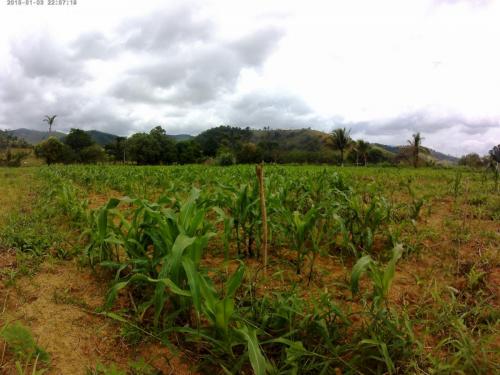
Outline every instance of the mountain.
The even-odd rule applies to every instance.
[[[20,139],[23,139],[30,144],[34,145],[48,138],[48,132],[29,129],[23,128],[14,130],[8,131],[8,133]],[[97,144],[103,146],[112,142],[118,136],[108,133],[102,132],[95,130],[89,130],[91,131],[86,131]],[[53,131],[50,135],[58,139],[62,139],[68,134],[61,132],[57,131]]]
[[[174,139],[178,142],[184,141],[188,141],[194,139],[195,137],[191,135],[187,134],[177,134],[175,135],[167,135],[170,137]]]
[[[429,150],[429,154],[426,156],[437,161],[443,162],[456,163],[458,162],[458,158],[450,155],[445,154],[435,150],[428,148],[427,149]],[[391,153],[396,154],[398,153],[401,146],[394,146],[386,145],[375,143],[374,145],[387,151]],[[421,155],[425,158],[425,154]]]
[[[103,132],[95,130],[90,130],[85,132],[90,135],[93,140],[94,141],[101,146],[104,146],[114,141],[118,136],[113,134]]]
[[[8,133],[18,138],[23,139],[27,142],[33,145],[38,143],[49,137],[47,131],[41,131],[23,128],[14,130],[8,131]],[[63,138],[67,134],[57,131],[53,131],[51,135],[59,139]]]

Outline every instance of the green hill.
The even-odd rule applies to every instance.
[[[330,149],[330,134],[308,128],[291,130],[279,129],[256,129],[225,126],[219,126],[207,130],[196,136],[186,134],[168,135],[178,142],[189,140],[194,140],[199,143],[206,155],[214,157],[220,145],[231,149],[243,143],[261,144],[285,152],[323,152]],[[10,131],[8,133],[33,145],[40,142],[48,137],[49,132],[22,128]],[[424,159],[445,163],[456,163],[458,158],[430,149],[428,155],[423,155]],[[118,136],[116,135],[95,130],[87,131],[95,142],[102,146],[110,143]],[[386,157],[391,158],[397,155],[401,146],[395,146],[373,143],[373,148],[380,150]],[[51,135],[61,139],[65,137],[65,133],[54,131]]]
[[[30,144],[34,145],[48,138],[49,134],[45,131],[40,131],[31,129],[22,128],[14,130],[8,131],[8,133],[20,139],[23,139]],[[89,130],[91,131],[86,131],[92,138],[99,145],[103,146],[112,142],[117,136],[109,133],[102,132],[95,130]],[[53,131],[50,135],[59,139],[63,139],[67,134],[62,132],[57,131]]]

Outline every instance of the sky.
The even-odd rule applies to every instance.
[[[124,136],[160,125],[170,134],[195,134],[221,124],[261,129],[265,126],[284,129],[311,128],[328,132],[339,127],[351,129],[352,138],[394,145],[405,144],[414,132],[422,132],[424,145],[455,156],[473,152],[484,154],[500,141],[500,1],[488,0],[309,0],[305,1],[239,0],[172,1],[78,0],[76,5],[37,5],[9,5],[7,0],[2,0],[0,7],[0,129],[27,128],[45,130],[44,115],[57,115],[54,129],[67,132],[71,128],[94,129]]]

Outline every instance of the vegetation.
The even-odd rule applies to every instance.
[[[340,162],[343,167],[344,161],[344,151],[351,145],[352,141],[350,137],[350,130],[346,130],[345,128],[340,128],[332,131],[331,135],[333,147],[340,151]]]
[[[92,304],[95,294],[78,294],[70,287],[54,292],[53,300],[86,316],[115,324],[125,354],[132,348],[166,347],[201,373],[374,373],[494,373],[499,366],[494,343],[498,335],[498,231],[500,201],[493,181],[482,170],[375,168],[265,165],[266,177],[259,182],[253,166],[236,165],[223,168],[202,166],[136,167],[121,165],[54,166],[30,169],[38,197],[29,216],[14,212],[5,217],[0,236],[0,248],[16,249],[22,273],[15,269],[0,275],[6,286],[0,293],[6,304],[7,316],[18,319],[15,300],[23,274],[58,273],[76,262],[79,270],[68,268],[68,274],[75,274],[75,283],[82,285],[80,272],[87,272],[85,286],[94,282],[104,287],[103,304]],[[150,356],[144,362],[134,355],[127,360],[116,358],[117,364],[96,355],[87,367],[87,373],[150,373],[159,368]],[[38,371],[60,363],[49,362],[36,355],[19,357],[14,344],[1,334],[8,353],[0,368],[13,369],[20,360],[21,368]],[[103,335],[112,347],[119,345],[107,331],[96,330],[96,338]],[[267,235],[263,232],[262,206],[266,209]],[[263,249],[267,245],[269,256],[268,266],[264,268]],[[165,134],[159,130],[151,136],[161,143]],[[39,344],[29,345],[27,352],[38,353]],[[54,264],[45,272],[47,262]]]
[[[52,116],[46,115],[43,120],[43,122],[47,122],[47,124],[49,128],[48,134],[50,138],[52,131],[52,127],[57,116],[58,115],[54,115]]]

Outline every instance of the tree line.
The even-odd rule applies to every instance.
[[[337,128],[327,135],[310,129],[293,130],[274,130],[267,127],[261,130],[228,126],[220,126],[209,129],[188,140],[177,141],[160,126],[156,126],[148,133],[142,132],[133,134],[129,137],[117,137],[111,142],[102,147],[97,144],[88,133],[80,129],[71,129],[68,135],[61,140],[51,137],[35,146],[35,154],[44,159],[48,164],[59,163],[96,163],[100,162],[131,163],[142,165],[210,163],[224,165],[266,162],[271,163],[305,163],[366,165],[383,163],[390,164],[406,164],[416,167],[435,164],[434,159],[422,155],[430,155],[430,150],[422,145],[423,138],[420,133],[413,134],[407,145],[395,148],[394,152],[389,152],[381,147],[363,140],[353,140],[348,129]],[[491,157],[480,158],[476,153],[460,158],[460,164],[474,166],[484,165]],[[46,121],[51,129],[56,116],[46,116]]]

